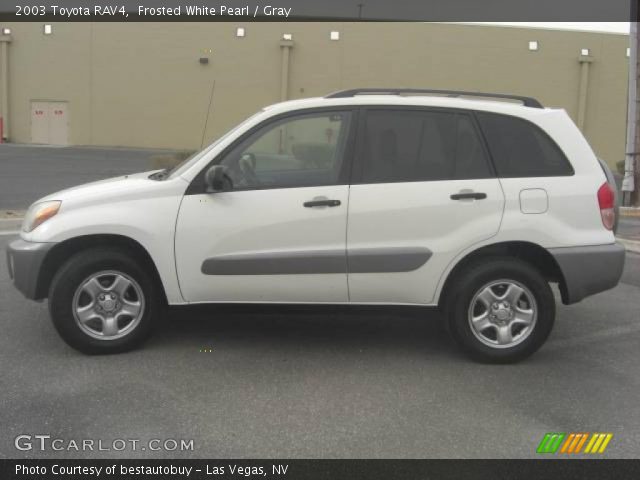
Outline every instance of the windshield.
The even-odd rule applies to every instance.
[[[257,116],[261,114],[264,110],[261,110],[234,127],[232,128],[204,149],[195,153],[176,165],[168,169],[163,172],[165,178],[178,176],[187,170],[205,156],[221,142],[231,135],[237,130],[241,128],[253,120]]]

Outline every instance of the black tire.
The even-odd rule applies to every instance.
[[[50,287],[48,299],[50,315],[56,329],[65,342],[75,349],[86,354],[104,354],[124,352],[135,348],[149,337],[155,322],[161,310],[160,294],[150,274],[130,255],[119,249],[104,247],[96,247],[81,252],[73,256],[56,272]],[[87,278],[101,271],[121,272],[135,281],[143,296],[142,316],[131,330],[119,338],[107,339],[94,338],[80,327],[75,317],[73,304],[76,291]]]
[[[513,363],[528,357],[540,348],[551,332],[555,318],[555,301],[551,288],[539,271],[529,264],[516,258],[506,257],[487,257],[471,263],[456,275],[452,283],[452,288],[447,297],[446,312],[450,335],[463,351],[477,361],[488,363]],[[514,284],[526,287],[534,300],[536,309],[535,321],[525,337],[524,333],[519,343],[509,346],[488,345],[478,338],[485,336],[474,332],[471,323],[469,311],[475,296],[487,285],[504,280],[513,280]],[[497,338],[497,327],[491,326],[484,331],[486,336],[490,336],[493,329]],[[509,331],[518,333],[518,327],[523,331],[525,327],[516,325]],[[493,287],[499,293],[503,285],[499,284]],[[485,307],[480,301],[480,315],[483,308],[487,308],[487,314],[490,307]],[[490,343],[493,339],[484,338]]]

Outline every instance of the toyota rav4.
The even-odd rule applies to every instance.
[[[358,89],[338,92],[325,97],[291,101],[268,106],[175,168],[100,181],[55,193],[32,204],[24,219],[20,238],[11,243],[7,252],[9,269],[15,285],[29,299],[46,299],[56,329],[68,344],[85,353],[119,352],[135,347],[148,337],[164,305],[230,302],[334,304],[383,304],[440,307],[452,337],[470,355],[482,361],[515,362],[535,352],[549,336],[555,317],[555,299],[550,284],[557,284],[564,305],[616,286],[623,270],[624,248],[616,243],[613,231],[616,218],[615,191],[607,178],[607,171],[564,110],[545,108],[533,98],[498,94],[402,89]]]

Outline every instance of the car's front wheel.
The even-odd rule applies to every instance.
[[[516,258],[494,257],[473,263],[458,274],[448,304],[449,329],[454,339],[469,355],[481,361],[497,363],[508,363],[518,361],[534,353],[546,340],[553,326],[555,315],[555,300],[549,285],[542,275],[530,265]]]
[[[133,257],[122,251],[108,248],[95,248],[78,253],[66,262],[54,276],[49,293],[49,309],[54,325],[61,336],[70,346],[82,352],[91,354],[122,352],[136,347],[149,336],[159,308],[158,297],[154,283],[149,275],[136,261]]]

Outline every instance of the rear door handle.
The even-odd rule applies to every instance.
[[[487,197],[486,193],[478,192],[463,192],[459,193],[450,195],[451,200],[459,200],[472,199],[479,200],[484,199]]]
[[[304,207],[310,208],[323,206],[334,207],[341,205],[341,201],[339,200],[323,199],[317,199],[319,200],[315,200],[304,202]]]

